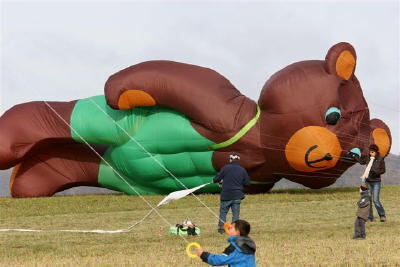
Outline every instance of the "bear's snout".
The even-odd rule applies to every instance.
[[[339,140],[335,134],[325,128],[317,126],[308,126],[296,131],[290,138],[285,147],[285,156],[291,167],[292,167],[296,170],[306,172],[312,172],[324,169],[328,169],[334,167],[339,160],[342,149]]]

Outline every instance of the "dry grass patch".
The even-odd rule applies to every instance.
[[[385,186],[380,193],[389,220],[385,223],[376,222],[367,224],[367,240],[355,241],[351,239],[358,195],[356,187],[319,190],[277,190],[270,194],[247,196],[242,205],[241,217],[252,224],[252,238],[256,241],[258,248],[256,256],[259,266],[340,265],[395,265],[400,263],[400,186]],[[45,266],[64,265],[68,266],[85,265],[108,266],[122,265],[141,266],[205,266],[200,260],[188,258],[184,251],[186,244],[183,239],[166,234],[168,225],[154,213],[144,223],[137,226],[132,232],[123,234],[35,233],[0,233],[0,266]],[[123,228],[140,219],[149,211],[148,207],[139,197],[120,195],[98,195],[96,196],[66,196],[49,198],[27,199],[0,198],[0,228],[69,229],[100,229],[111,230]],[[160,213],[173,225],[182,221],[188,217],[201,227],[202,236],[188,239],[198,241],[207,251],[220,252],[226,247],[226,236],[216,233],[216,218],[193,197],[188,198],[168,204],[160,209]],[[201,195],[198,196],[218,214],[218,195]],[[155,206],[164,196],[144,196]]]

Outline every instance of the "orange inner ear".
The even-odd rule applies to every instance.
[[[343,50],[345,51],[342,51],[337,59],[336,64],[336,72],[338,76],[346,80],[348,80],[351,76],[354,70],[356,62],[355,57],[347,50]]]
[[[373,130],[372,134],[374,141],[374,143],[378,146],[381,156],[383,157],[387,155],[389,151],[390,145],[390,139],[387,133],[384,129],[380,128],[377,128]]]
[[[145,92],[141,90],[127,90],[120,95],[118,102],[118,108],[122,110],[130,109],[136,106],[153,106],[157,103],[156,102],[152,96]]]

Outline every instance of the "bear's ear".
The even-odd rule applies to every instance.
[[[356,54],[355,50],[351,44],[344,42],[342,42],[337,44],[330,48],[326,56],[325,61],[325,66],[328,73],[337,75],[343,79],[349,80],[354,73],[356,65]]]

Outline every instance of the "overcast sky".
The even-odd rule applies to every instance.
[[[296,61],[324,58],[328,49],[337,42],[348,41],[354,46],[358,55],[357,75],[363,88],[365,97],[370,106],[371,118],[380,118],[391,127],[394,144],[391,152],[399,154],[400,95],[399,68],[399,5],[397,1],[355,2],[342,1],[282,2],[176,2],[71,2],[1,2],[1,66],[0,115],[15,104],[35,100],[51,100],[64,101],[102,94],[104,83],[109,75],[123,68],[146,60],[161,59],[180,61],[212,68],[224,75],[244,94],[256,101],[264,83],[273,73]]]

